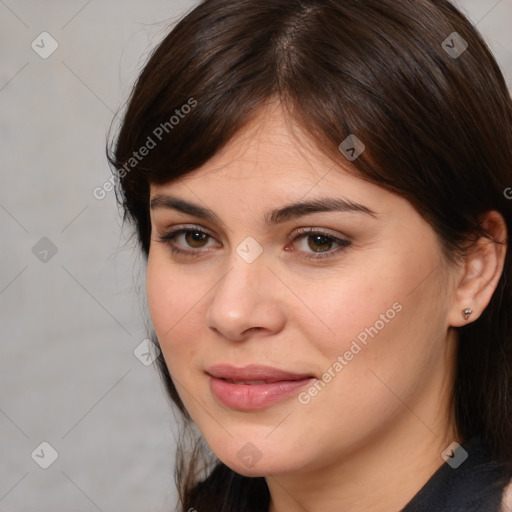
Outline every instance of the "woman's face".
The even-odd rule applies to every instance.
[[[176,182],[151,187],[152,234],[147,273],[147,291],[151,317],[168,367],[181,399],[214,453],[233,470],[249,476],[274,475],[317,470],[347,460],[353,465],[371,452],[384,455],[384,446],[399,442],[406,453],[408,444],[427,437],[442,444],[448,428],[449,395],[452,384],[455,340],[447,320],[455,290],[452,268],[443,258],[434,231],[405,199],[346,172],[348,162],[340,152],[340,166],[336,166],[305,141],[301,143],[290,134],[279,105],[272,105],[204,166]]]

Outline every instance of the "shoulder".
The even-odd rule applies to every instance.
[[[502,497],[501,510],[500,512],[508,512],[512,511],[512,480],[510,480],[508,484],[506,486],[503,491]]]

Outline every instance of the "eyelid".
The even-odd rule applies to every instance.
[[[216,236],[208,229],[202,226],[193,224],[179,224],[173,226],[170,228],[164,230],[160,237],[166,237],[180,233],[180,232],[195,231],[204,233],[216,240],[217,240]]]
[[[216,237],[207,229],[198,225],[185,224],[181,225],[175,225],[167,229],[162,233],[157,235],[157,241],[169,247],[172,253],[186,255],[191,257],[200,256],[206,252],[210,252],[213,247],[209,246],[199,249],[195,249],[190,247],[182,246],[175,241],[177,237],[185,233],[192,232],[199,232],[205,234],[212,240],[219,243]]]
[[[340,242],[347,242],[349,241],[347,236],[326,228],[312,227],[301,227],[293,231],[288,237],[289,241],[294,241],[297,237],[310,234],[322,234]]]
[[[339,233],[333,234],[331,230],[323,228],[307,227],[303,228],[299,228],[293,232],[288,237],[291,243],[293,243],[303,238],[316,234],[324,236],[334,242],[337,246],[336,248],[325,251],[315,252],[304,252],[301,256],[302,259],[319,263],[324,260],[337,257],[352,245],[352,242],[344,235],[340,237]]]

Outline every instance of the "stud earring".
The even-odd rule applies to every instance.
[[[464,316],[464,317],[466,321],[473,312],[473,309],[471,308],[464,308],[462,312]]]

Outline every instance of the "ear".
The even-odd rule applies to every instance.
[[[499,212],[493,210],[485,213],[480,224],[485,231],[489,234],[490,238],[482,237],[470,248],[459,269],[457,276],[456,289],[453,304],[448,316],[449,325],[459,327],[472,322],[478,318],[487,306],[497,286],[503,270],[507,246],[507,228],[505,220]],[[470,308],[474,311],[469,315],[463,315],[463,309]]]

